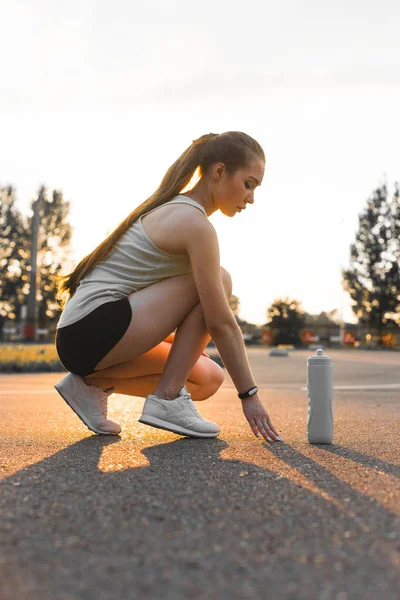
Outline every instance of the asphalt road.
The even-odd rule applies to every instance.
[[[398,600],[400,587],[400,450],[400,353],[326,350],[334,358],[334,436],[332,445],[307,443],[306,359],[313,351],[292,351],[288,357],[270,357],[267,350],[248,346],[249,361],[263,401],[284,443],[271,443],[255,438],[242,412],[241,404],[227,372],[224,384],[215,396],[196,405],[203,416],[220,424],[220,437],[208,440],[188,438],[137,423],[145,399],[120,395],[110,396],[109,414],[123,425],[121,436],[98,436],[90,432],[60,398],[53,386],[65,373],[0,375],[0,596],[3,600],[106,599],[119,597],[141,599],[273,599]]]

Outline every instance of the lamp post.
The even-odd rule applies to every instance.
[[[343,295],[344,297],[343,290],[343,281],[344,283],[343,274],[343,265],[341,262],[340,267],[340,271],[341,293],[341,298],[340,319],[340,346],[343,347],[344,345],[344,315],[343,317],[344,308]],[[342,225],[345,220],[343,217],[338,226]],[[341,236],[339,236],[340,238],[341,240]]]
[[[343,311],[344,313],[343,306],[343,266],[341,263],[341,299],[340,320],[340,344],[342,348],[344,345],[344,322]]]
[[[38,198],[33,204],[32,234],[31,257],[30,288],[28,298],[26,323],[24,325],[24,340],[36,340],[36,305],[37,283],[37,257],[40,217],[39,211],[41,202],[43,197],[43,189],[41,189],[39,193]]]

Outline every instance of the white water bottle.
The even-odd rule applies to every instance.
[[[307,364],[308,415],[307,428],[308,442],[315,443],[331,444],[333,437],[333,360],[329,356],[323,355],[323,349],[316,349],[316,355],[308,357]]]

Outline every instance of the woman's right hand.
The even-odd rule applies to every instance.
[[[272,424],[267,411],[257,395],[259,394],[254,394],[253,396],[242,399],[242,407],[245,415],[255,436],[260,437],[259,432],[268,441],[283,441],[279,436]]]

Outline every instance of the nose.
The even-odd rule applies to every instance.
[[[247,203],[252,203],[250,204],[254,203],[254,195],[252,192],[251,195],[247,197],[246,202]]]

